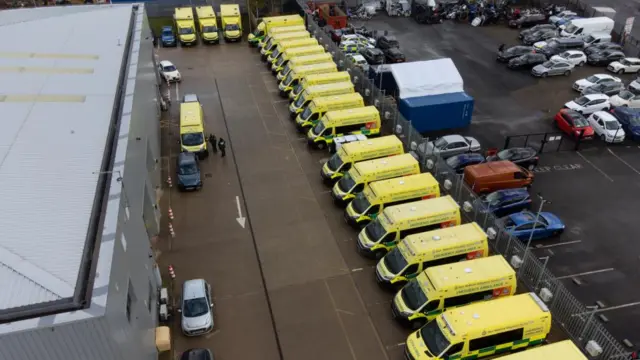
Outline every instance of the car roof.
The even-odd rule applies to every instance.
[[[631,108],[625,107],[615,107],[613,110],[614,114],[616,114],[621,113],[621,114],[630,116],[635,115],[640,115],[640,109]]]
[[[363,60],[367,61],[366,60],[362,55],[358,54],[352,54],[350,55],[354,60],[361,61],[359,60]]]
[[[606,111],[598,111],[593,114],[598,116],[605,121],[617,121],[616,117],[610,113]]]
[[[626,57],[623,59],[630,61],[640,61],[640,58],[634,57]]]
[[[441,138],[445,140],[449,143],[453,142],[457,142],[461,141],[468,142],[463,136],[456,134],[452,134],[454,135],[446,135]]]
[[[524,224],[533,222],[535,219],[535,214],[529,211],[523,211],[521,212],[509,215],[510,219],[516,224],[516,226]]]
[[[178,162],[194,162],[196,161],[196,157],[194,153],[188,152],[182,152],[178,154]]]
[[[498,193],[504,197],[510,197],[523,196],[529,197],[530,195],[527,189],[525,188],[516,188],[512,189],[507,189],[497,190],[496,193]]]
[[[589,94],[584,96],[591,100],[600,99],[607,99],[610,97],[604,94]]]
[[[584,52],[583,52],[579,50],[567,50],[564,52],[571,54],[580,54],[584,55]]]
[[[171,26],[164,26],[163,25],[162,30],[173,30],[173,27]]]
[[[180,360],[213,360],[212,352],[208,349],[200,348],[195,348],[193,349],[189,349],[183,352],[180,358]]]
[[[462,161],[474,160],[475,159],[480,159],[484,160],[484,156],[482,154],[478,153],[467,153],[463,154],[460,154],[456,156],[456,157]]]
[[[173,64],[173,63],[167,60],[162,60],[161,62],[160,60],[160,65],[164,67],[167,66],[172,66]]]
[[[198,298],[205,296],[205,283],[204,279],[191,279],[193,280],[188,280],[184,282],[183,287],[183,291],[182,296],[183,300],[186,300]]]

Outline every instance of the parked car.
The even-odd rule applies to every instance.
[[[628,86],[628,90],[634,93],[635,94],[640,94],[640,78],[632,81]]]
[[[181,82],[181,74],[173,63],[167,60],[161,60],[158,66],[158,69],[164,81],[168,83],[173,82]]]
[[[581,114],[576,111],[568,109],[562,109],[554,116],[554,122],[557,127],[569,136],[574,139],[580,138],[584,140],[588,140],[593,138],[594,134],[593,128],[589,124],[586,118]]]
[[[587,62],[587,58],[583,51],[577,50],[568,50],[560,54],[552,56],[550,60],[565,61],[571,63],[575,66],[583,66]]]
[[[212,353],[209,349],[199,348],[193,348],[195,349],[190,349],[183,352],[180,357],[180,360],[214,360]]]
[[[600,84],[604,82],[614,81],[617,82],[621,82],[621,79],[608,74],[595,74],[586,78],[575,81],[572,87],[575,90],[580,92],[586,88],[596,84]]]
[[[178,311],[181,313],[181,326],[183,333],[187,336],[196,336],[211,332],[214,326],[213,305],[211,294],[211,286],[203,279],[192,279],[184,282],[182,289],[182,296],[179,309]]]
[[[575,111],[581,114],[589,114],[593,113],[597,111],[605,110],[609,110],[611,106],[609,102],[609,97],[603,94],[591,94],[578,97],[574,100],[565,103],[564,107]]]
[[[611,63],[611,62],[618,61],[624,58],[625,54],[621,51],[615,50],[608,50],[605,51],[588,55],[587,60],[588,63],[593,66],[605,66]]]
[[[438,154],[442,157],[445,158],[464,153],[481,151],[480,143],[475,138],[458,135],[446,135],[434,141],[427,142],[427,154]]]
[[[175,36],[172,26],[163,26],[161,32],[161,42],[163,47],[175,47],[177,46],[177,42]]]
[[[589,87],[584,89],[581,93],[582,95],[597,94],[604,94],[610,97],[617,94],[621,91],[625,89],[624,84],[616,82],[605,82],[605,83],[593,85]]]
[[[547,61],[547,57],[545,55],[536,53],[528,53],[512,59],[508,63],[508,68],[513,69],[530,69]]]
[[[398,40],[393,36],[389,35],[385,35],[378,38],[375,46],[383,50],[391,48],[399,48],[400,46]]]
[[[533,53],[534,51],[533,47],[527,46],[523,46],[517,45],[519,46],[514,46],[498,52],[497,56],[497,60],[503,62],[507,62],[512,59],[528,53]]]
[[[464,172],[464,168],[467,166],[479,164],[485,162],[485,158],[482,154],[478,153],[466,153],[452,156],[447,159],[446,162],[457,174],[461,174]]]
[[[499,190],[478,198],[474,202],[475,208],[479,209],[480,213],[485,214],[489,212],[493,213],[496,217],[503,217],[510,214],[524,210],[528,210],[531,206],[532,201],[529,193],[526,188],[516,188],[512,189],[507,189]]]
[[[565,61],[550,60],[538,65],[532,68],[531,74],[534,76],[539,77],[555,76],[560,75],[569,76],[572,72],[574,68],[574,65],[570,63]]]
[[[360,53],[370,65],[377,65],[384,64],[385,62],[385,57],[383,51],[377,48],[369,48],[362,50]]]
[[[375,39],[366,37],[360,34],[343,34],[341,37],[341,43],[344,42],[349,41],[364,45],[368,45],[375,46],[376,41]]]
[[[339,48],[343,53],[348,54],[352,54],[359,53],[365,50],[365,49],[374,48],[372,45],[360,43],[352,41],[345,41],[340,43]]]
[[[625,136],[625,132],[615,116],[608,112],[604,111],[598,111],[591,115],[588,119],[590,125],[594,130],[595,134],[600,137],[604,141],[610,143],[619,143],[624,141]]]
[[[541,41],[545,41],[553,38],[557,36],[557,30],[551,29],[542,29],[544,30],[539,30],[535,32],[528,35],[522,39],[523,44],[528,46],[532,45],[537,42]]]
[[[558,21],[567,17],[574,16],[578,14],[570,10],[563,10],[565,11],[561,11],[558,13],[549,17],[549,24],[553,24]]]
[[[623,49],[622,45],[616,43],[610,42],[604,42],[606,43],[602,43],[590,46],[584,49],[584,51],[587,56],[591,54],[598,53],[605,51],[623,51]]]
[[[564,223],[555,215],[549,212],[541,212],[537,214],[530,211],[522,211],[522,212],[511,214],[498,220],[504,227],[506,232],[519,239],[525,241],[532,237],[532,240],[540,240],[559,235],[564,231],[565,227]]]
[[[610,97],[610,102],[613,107],[619,107],[640,108],[640,94],[636,94],[626,89],[621,91],[615,95]]]
[[[625,132],[625,137],[630,138],[635,141],[640,141],[640,109],[635,109],[623,107],[619,107],[611,110],[611,114],[616,117]]]
[[[547,22],[547,18],[545,14],[536,13],[534,14],[523,15],[517,19],[510,20],[508,24],[510,27],[515,28],[531,27],[539,24],[543,24]]]
[[[384,50],[383,49],[384,56],[385,54],[385,59],[386,63],[392,64],[393,63],[401,63],[406,61],[406,59],[404,53],[398,48],[389,48]]]
[[[519,35],[519,39],[522,39],[528,35],[540,30],[546,29],[550,29],[555,30],[556,28],[557,27],[551,24],[538,24],[540,25],[536,25],[531,28],[527,29],[521,31]]]
[[[583,18],[577,15],[571,15],[566,17],[565,17],[554,22],[552,23],[556,26],[559,27],[568,23],[572,20],[576,19],[580,19]]]
[[[536,150],[530,147],[518,147],[512,148],[505,149],[501,151],[494,155],[487,157],[486,160],[488,162],[507,160],[512,162],[520,166],[529,170],[533,170],[538,164],[539,158],[538,154]]]
[[[638,73],[640,70],[640,58],[635,58],[627,57],[618,61],[614,61],[607,66],[607,69],[612,72],[619,74],[628,73]]]
[[[177,162],[176,169],[178,181],[178,188],[181,190],[199,190],[202,186],[201,174],[197,157],[194,153],[182,152],[177,155]]]
[[[352,62],[355,66],[360,68],[361,70],[365,72],[369,70],[369,65],[366,60],[362,55],[356,54],[347,54],[346,58]]]
[[[533,44],[536,51],[544,54],[549,58],[555,55],[560,54],[566,51],[571,50],[582,50],[584,46],[584,41],[580,38],[555,38],[545,42],[540,42]]]

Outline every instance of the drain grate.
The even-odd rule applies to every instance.
[[[205,173],[205,178],[211,178],[212,177],[212,173]]]

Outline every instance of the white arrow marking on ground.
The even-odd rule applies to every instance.
[[[236,219],[242,228],[245,228],[246,218],[242,216],[241,206],[239,196],[236,196],[236,204],[237,206],[238,216]]]

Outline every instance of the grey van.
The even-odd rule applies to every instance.
[[[548,57],[559,54],[567,50],[582,50],[584,46],[584,40],[580,38],[556,38],[547,42],[545,46],[540,49],[536,51],[542,53]]]
[[[187,336],[196,336],[211,332],[214,326],[213,311],[213,304],[211,294],[211,287],[204,279],[193,279],[184,282],[182,290],[182,298],[180,307],[178,311],[181,313],[181,326],[183,333]]]

